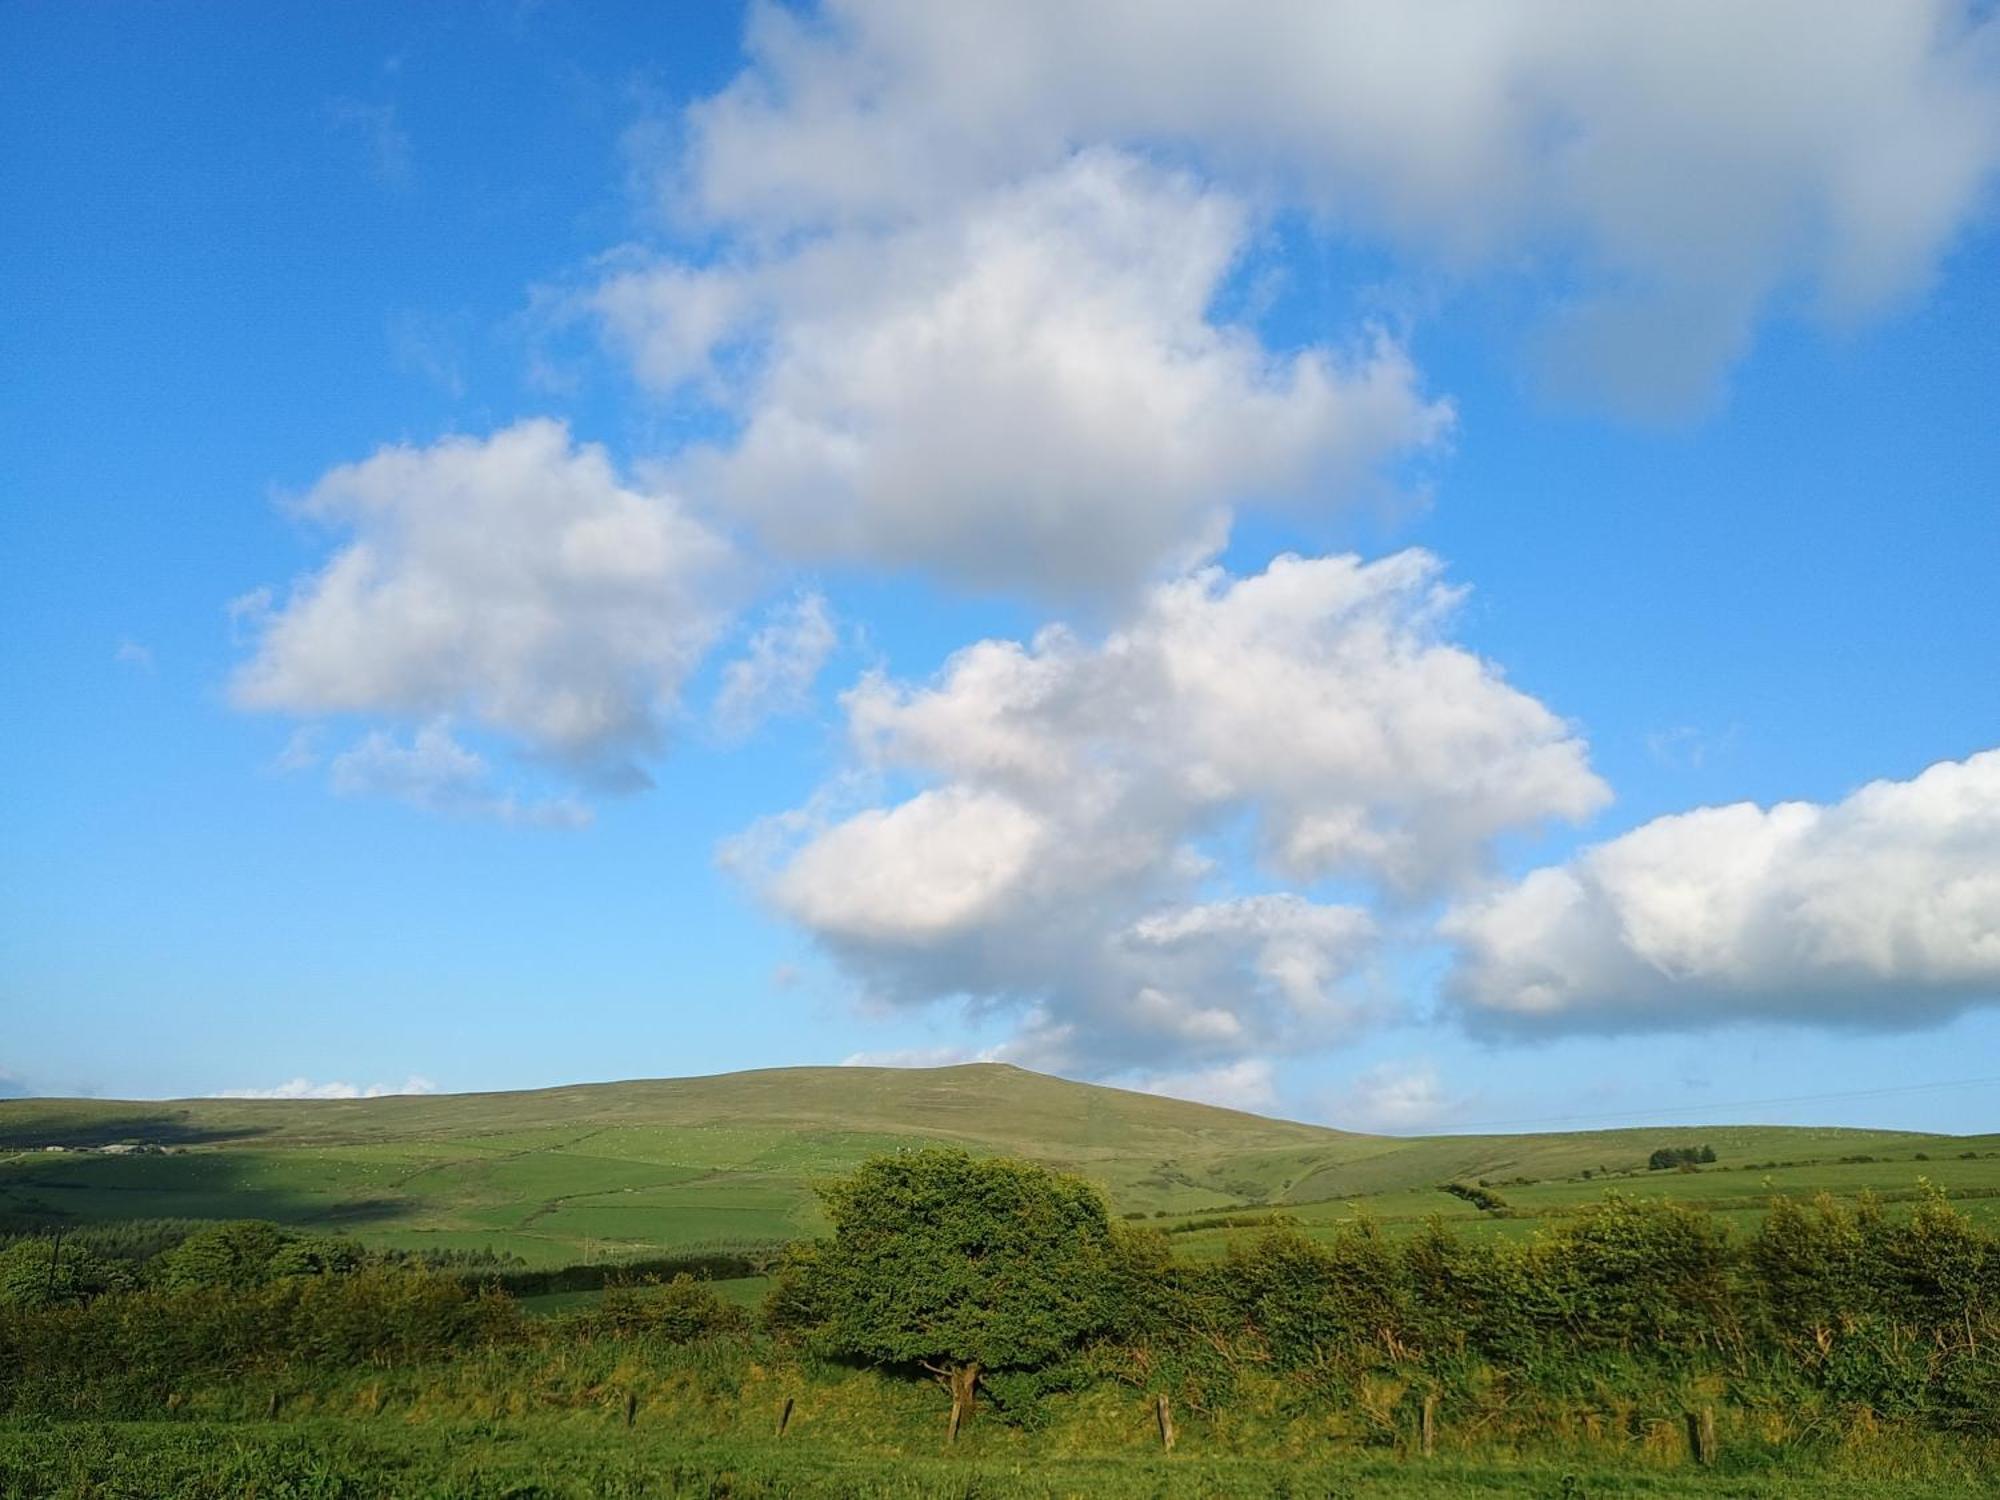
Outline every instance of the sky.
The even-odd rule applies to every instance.
[[[2000,16],[1973,4],[1268,4],[492,3],[452,7],[0,4],[0,1093],[126,1097],[485,1090],[801,1064],[995,1061],[1358,1129],[1417,1131],[1719,1121],[2000,1129]]]

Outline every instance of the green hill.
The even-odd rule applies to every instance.
[[[1518,1214],[1511,1228],[1597,1195],[1605,1184],[1699,1198],[1721,1209],[1759,1207],[1772,1191],[1907,1192],[1922,1173],[1979,1206],[2000,1189],[2000,1140],[1872,1131],[1724,1126],[1502,1136],[1379,1137],[1285,1122],[1173,1099],[1060,1080],[1000,1064],[933,1069],[805,1068],[504,1093],[336,1101],[0,1101],[0,1218],[12,1224],[161,1217],[259,1217],[345,1229],[380,1245],[509,1251],[537,1264],[778,1241],[816,1227],[812,1184],[876,1152],[936,1142],[1025,1156],[1080,1172],[1103,1185],[1116,1210],[1189,1231],[1181,1242],[1192,1254],[1217,1249],[1223,1229],[1198,1229],[1204,1216],[1251,1217],[1283,1207],[1312,1227],[1364,1209],[1393,1224],[1435,1213],[1492,1220],[1438,1185],[1485,1178]],[[1719,1162],[1695,1174],[1645,1171],[1645,1157],[1658,1146],[1712,1144]]]

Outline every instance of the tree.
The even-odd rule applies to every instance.
[[[1117,1247],[1104,1201],[1089,1183],[1020,1160],[974,1157],[961,1150],[931,1149],[874,1158],[820,1192],[833,1232],[796,1257],[788,1294],[826,1353],[884,1364],[917,1365],[932,1373],[952,1394],[951,1438],[969,1415],[982,1371],[1029,1370],[1054,1362],[1116,1321]]]
[[[156,1259],[153,1271],[157,1284],[168,1290],[216,1287],[240,1290],[287,1277],[350,1273],[360,1268],[366,1259],[360,1247],[349,1241],[301,1234],[264,1221],[247,1220],[222,1223],[197,1231]]]

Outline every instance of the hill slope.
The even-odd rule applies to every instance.
[[[1909,1186],[1917,1170],[1971,1188],[1996,1174],[1993,1160],[1958,1162],[1957,1151],[1993,1144],[1888,1132],[1737,1127],[1603,1131],[1556,1135],[1385,1138],[1285,1122],[1189,1102],[1060,1080],[997,1064],[935,1069],[805,1068],[504,1093],[324,1101],[185,1100],[156,1103],[61,1100],[0,1101],[0,1216],[18,1223],[60,1218],[259,1217],[345,1228],[381,1244],[509,1251],[537,1263],[796,1237],[818,1222],[810,1185],[876,1152],[932,1142],[1028,1156],[1098,1180],[1119,1212],[1169,1217],[1256,1205],[1296,1205],[1308,1223],[1346,1214],[1357,1197],[1387,1217],[1474,1212],[1435,1187],[1455,1178],[1534,1179],[1535,1187],[1503,1189],[1543,1208],[1597,1193],[1579,1174],[1636,1170],[1657,1145],[1712,1143],[1726,1168],[1773,1160],[1808,1164],[1771,1173],[1644,1174],[1646,1188],[1758,1201],[1772,1189],[1809,1190],[1845,1155],[1895,1159],[1849,1166],[1849,1188]],[[163,1154],[106,1154],[91,1148],[131,1141],[165,1147]],[[1924,1169],[1908,1166],[1918,1152],[1942,1159]]]

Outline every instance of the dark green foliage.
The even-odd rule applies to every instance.
[[[180,1291],[151,1290],[103,1296],[84,1304],[45,1308],[0,1308],[0,1404],[15,1409],[122,1413],[133,1408],[156,1410],[168,1392],[188,1378],[225,1376],[255,1369],[370,1367],[438,1358],[519,1333],[519,1311],[509,1299],[471,1292],[454,1279],[420,1271],[375,1267],[344,1276],[295,1276],[240,1290],[213,1286]]]
[[[1246,1246],[1239,1247],[1208,1273],[1216,1288],[1233,1306],[1244,1326],[1257,1330],[1261,1343],[1279,1368],[1294,1369],[1317,1365],[1333,1355],[1351,1355],[1364,1348],[1377,1348],[1394,1359],[1406,1350],[1410,1319],[1408,1288],[1401,1271],[1400,1254],[1371,1223],[1343,1226],[1332,1242],[1311,1240],[1292,1228],[1274,1229]]]
[[[1113,1231],[1103,1200],[1093,1185],[1026,1162],[934,1149],[876,1158],[821,1192],[833,1233],[810,1254],[789,1262],[787,1299],[813,1326],[814,1342],[826,1352],[876,1363],[1004,1369],[1044,1366],[1116,1324]]]
[[[129,1263],[99,1256],[82,1247],[50,1237],[16,1239],[0,1252],[0,1306],[41,1307],[77,1303],[108,1291],[135,1286],[137,1279]]]
[[[76,1222],[20,1217],[0,1220],[0,1251],[26,1239],[46,1242],[60,1230],[64,1245],[105,1260],[147,1261],[180,1243],[191,1234],[211,1226],[212,1221],[186,1218],[151,1218],[96,1222]]]
[[[1705,1145],[1700,1147],[1660,1148],[1651,1153],[1648,1163],[1649,1170],[1663,1170],[1715,1163],[1717,1158],[1712,1146]],[[1870,1158],[1862,1157],[1853,1159],[1865,1161]]]
[[[496,1257],[492,1252],[427,1252],[423,1262],[441,1269],[462,1269],[471,1280],[521,1298],[559,1292],[595,1290],[619,1283],[665,1280],[684,1274],[700,1279],[725,1279],[761,1276],[770,1273],[783,1257],[786,1247],[775,1242],[767,1244],[749,1243],[739,1248],[691,1251],[668,1255],[540,1269],[526,1269],[517,1256]]]
[[[1483,1211],[1498,1214],[1509,1212],[1509,1206],[1501,1196],[1487,1187],[1459,1182],[1449,1182],[1441,1185],[1441,1190],[1472,1204]]]
[[[154,1284],[171,1291],[209,1288],[248,1289],[285,1277],[347,1273],[359,1269],[367,1257],[354,1243],[332,1237],[307,1236],[264,1221],[240,1221],[216,1225],[191,1234],[154,1261],[150,1277]]]
[[[648,1336],[672,1343],[684,1343],[712,1335],[747,1333],[752,1319],[746,1309],[724,1302],[709,1286],[682,1272],[663,1284],[656,1281],[610,1287],[594,1309],[577,1316],[588,1324],[618,1336]]]

